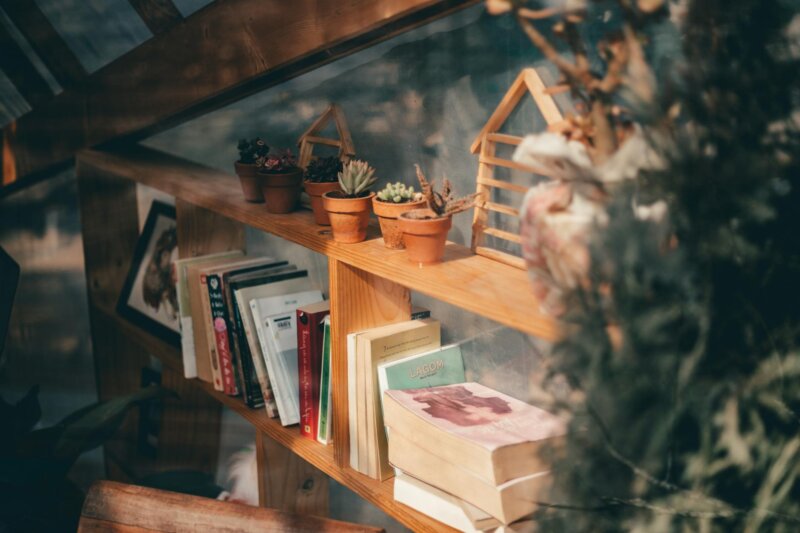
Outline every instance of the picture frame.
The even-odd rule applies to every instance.
[[[175,207],[160,201],[154,200],[149,211],[144,227],[136,245],[127,277],[120,294],[116,309],[118,314],[134,324],[176,347],[180,347],[180,322],[174,273],[174,263],[178,256],[176,214]]]

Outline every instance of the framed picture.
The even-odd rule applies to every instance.
[[[178,255],[175,207],[158,201],[153,201],[143,230],[137,243],[128,275],[117,305],[117,313],[144,329],[177,347],[180,347],[180,325],[175,280],[173,274],[173,265]]]

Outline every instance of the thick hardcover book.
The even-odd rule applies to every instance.
[[[175,262],[176,294],[178,302],[181,331],[181,347],[184,371],[184,376],[189,379],[198,377],[198,372],[195,352],[194,333],[188,277],[188,265],[206,264],[211,261],[226,260],[235,257],[240,257],[244,255],[242,251],[231,251],[216,254],[180,259]]]
[[[448,455],[445,443],[435,443],[440,449],[439,456],[411,441],[410,435],[400,433],[392,429],[389,447],[390,462],[404,472],[422,481],[465,501],[489,514],[504,524],[510,524],[533,513],[546,494],[552,479],[548,470],[533,474],[522,475],[499,485],[493,485],[471,474],[460,462],[442,459],[441,455]]]
[[[440,455],[440,460],[452,462],[488,484],[496,486],[518,477],[548,470],[549,466],[540,456],[540,448],[546,444],[562,445],[567,426],[562,418],[479,384],[470,382],[429,388],[402,390],[387,390],[384,396],[384,415],[392,440],[399,435],[435,455]],[[416,476],[416,472],[408,470],[411,474]]]
[[[324,318],[323,322],[324,330],[323,334],[322,355],[320,378],[320,396],[318,412],[317,442],[327,445],[331,440],[331,426],[330,422],[331,418],[331,330],[330,317],[329,315]]]
[[[224,317],[226,314],[222,283],[222,276],[227,273],[245,273],[269,266],[273,266],[278,263],[272,258],[245,258],[235,259],[226,264],[201,270],[201,283],[205,283],[205,290],[201,292],[204,302],[206,329],[208,337],[209,350],[215,389],[230,395],[237,395],[238,391],[234,377],[227,332],[228,324]]]
[[[316,441],[320,398],[320,376],[323,342],[324,327],[323,320],[329,314],[330,306],[329,302],[319,302],[307,306],[303,306],[297,309],[297,327],[299,391],[300,425],[301,435]]]
[[[297,340],[296,309],[301,306],[321,301],[323,296],[319,290],[308,290],[302,292],[254,299],[250,302],[257,333],[265,359],[267,370],[275,395],[282,426],[297,424],[300,420],[298,395]]]
[[[264,406],[265,401],[247,341],[244,329],[244,321],[237,305],[236,290],[243,288],[260,285],[271,279],[278,274],[297,270],[295,266],[285,264],[280,266],[266,268],[243,274],[230,274],[224,276],[225,299],[228,315],[231,319],[229,331],[229,343],[232,353],[234,369],[241,393],[246,405],[251,408],[256,408]]]
[[[242,331],[244,338],[239,340],[243,355],[247,352],[253,365],[263,397],[265,410],[271,418],[278,418],[278,410],[274,391],[267,372],[265,359],[262,352],[249,302],[253,299],[300,291],[309,287],[309,281],[307,271],[303,270],[295,270],[266,277],[256,284],[233,289],[234,298],[242,323]]]

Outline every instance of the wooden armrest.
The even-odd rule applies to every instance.
[[[108,481],[98,481],[91,486],[84,504],[78,529],[78,533],[105,532],[142,533],[152,531],[160,532],[199,531],[276,532],[379,532],[383,529],[311,516],[304,516],[268,509]]]

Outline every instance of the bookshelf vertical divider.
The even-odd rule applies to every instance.
[[[348,376],[346,338],[348,333],[382,325],[409,319],[411,310],[410,295],[408,289],[383,278],[378,277],[335,259],[329,257],[329,279],[331,327],[332,381],[332,405],[334,450],[335,462],[340,468],[349,466]]]

